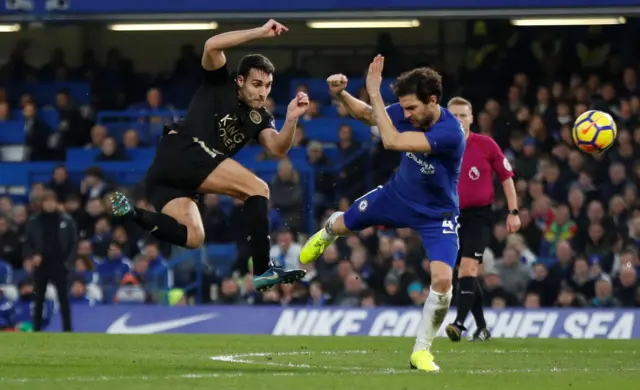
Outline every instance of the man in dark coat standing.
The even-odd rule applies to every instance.
[[[76,226],[74,220],[68,215],[58,210],[57,196],[53,191],[47,191],[44,195],[42,201],[42,212],[32,216],[27,225],[26,232],[26,241],[24,245],[24,254],[26,258],[31,258],[36,269],[34,274],[35,280],[35,290],[36,298],[34,316],[34,331],[40,331],[42,324],[42,314],[46,291],[48,283],[52,282],[56,289],[63,323],[63,331],[71,332],[71,319],[68,295],[68,267],[72,266],[76,256],[78,239]]]

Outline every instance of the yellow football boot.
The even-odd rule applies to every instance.
[[[328,240],[324,239],[323,236],[325,230],[324,228],[319,231],[309,238],[302,248],[300,255],[300,262],[303,264],[308,264],[313,262],[321,256],[325,249],[336,241],[338,237]]]
[[[437,372],[440,370],[439,366],[435,364],[433,355],[426,349],[413,352],[410,358],[410,368],[430,372]]]

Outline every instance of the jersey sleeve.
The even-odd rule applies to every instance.
[[[487,137],[486,143],[488,144],[489,160],[491,165],[493,169],[497,174],[501,183],[508,179],[513,177],[513,172],[512,167],[510,163],[503,153],[500,148],[495,141],[491,138]]]
[[[258,130],[255,133],[254,139],[260,143],[259,136],[262,131],[266,129],[273,129],[277,130],[274,116],[269,112],[267,110],[263,110],[262,113],[262,121],[260,122]]]
[[[445,154],[455,152],[464,141],[464,133],[456,119],[455,125],[450,120],[448,125],[444,124],[437,124],[430,129],[425,135],[431,147],[431,154]]]
[[[204,83],[210,85],[214,85],[218,86],[227,84],[231,81],[229,72],[226,64],[218,69],[211,71],[204,70]]]

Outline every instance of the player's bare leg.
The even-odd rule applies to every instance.
[[[244,211],[249,219],[247,225],[249,229],[248,239],[253,263],[254,283],[256,290],[263,291],[282,283],[292,283],[303,278],[307,272],[303,270],[286,270],[270,265],[270,261],[269,210],[269,189],[267,184],[250,171],[234,160],[226,159],[207,177],[198,190],[199,192],[228,195],[244,201]]]
[[[439,330],[448,312],[452,296],[452,280],[453,272],[451,266],[441,261],[435,260],[431,262],[431,274],[432,280],[429,295],[423,307],[423,312],[421,320],[418,326],[418,331],[410,361],[411,368],[419,369],[425,371],[435,372],[439,371],[439,367],[435,364],[433,355],[430,352],[431,345]]]
[[[308,239],[301,250],[300,257],[301,264],[307,264],[311,263],[319,258],[327,247],[334,243],[339,237],[351,235],[352,233],[345,225],[343,212],[336,212],[328,218],[323,228]]]
[[[486,327],[486,322],[484,316],[483,305],[482,288],[477,278],[478,272],[478,260],[464,256],[461,260],[458,275],[458,297],[457,316],[455,321],[447,326],[446,331],[449,338],[455,342],[460,341],[465,330],[464,323],[470,310],[474,317],[477,327],[473,337],[473,341],[483,341],[488,340],[491,336]]]

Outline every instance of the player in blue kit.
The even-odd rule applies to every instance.
[[[345,213],[337,212],[328,219],[323,229],[312,236],[301,250],[300,261],[305,264],[313,262],[340,236],[345,236],[368,227],[381,225],[393,228],[410,227],[418,232],[431,261],[431,284],[429,297],[425,303],[414,348],[410,358],[411,368],[427,371],[440,371],[429,349],[448,311],[452,295],[452,274],[458,251],[457,223],[459,208],[457,189],[462,157],[465,146],[464,131],[456,118],[438,104],[442,94],[441,76],[430,68],[420,68],[404,73],[397,78],[393,89],[400,102],[385,108],[380,92],[384,58],[378,55],[370,65],[365,86],[371,99],[371,107],[344,91],[348,80],[342,75],[334,75],[328,78],[330,92],[346,105],[352,116],[371,125],[377,125],[384,148],[404,152],[399,168],[386,185],[376,188],[355,201]]]

